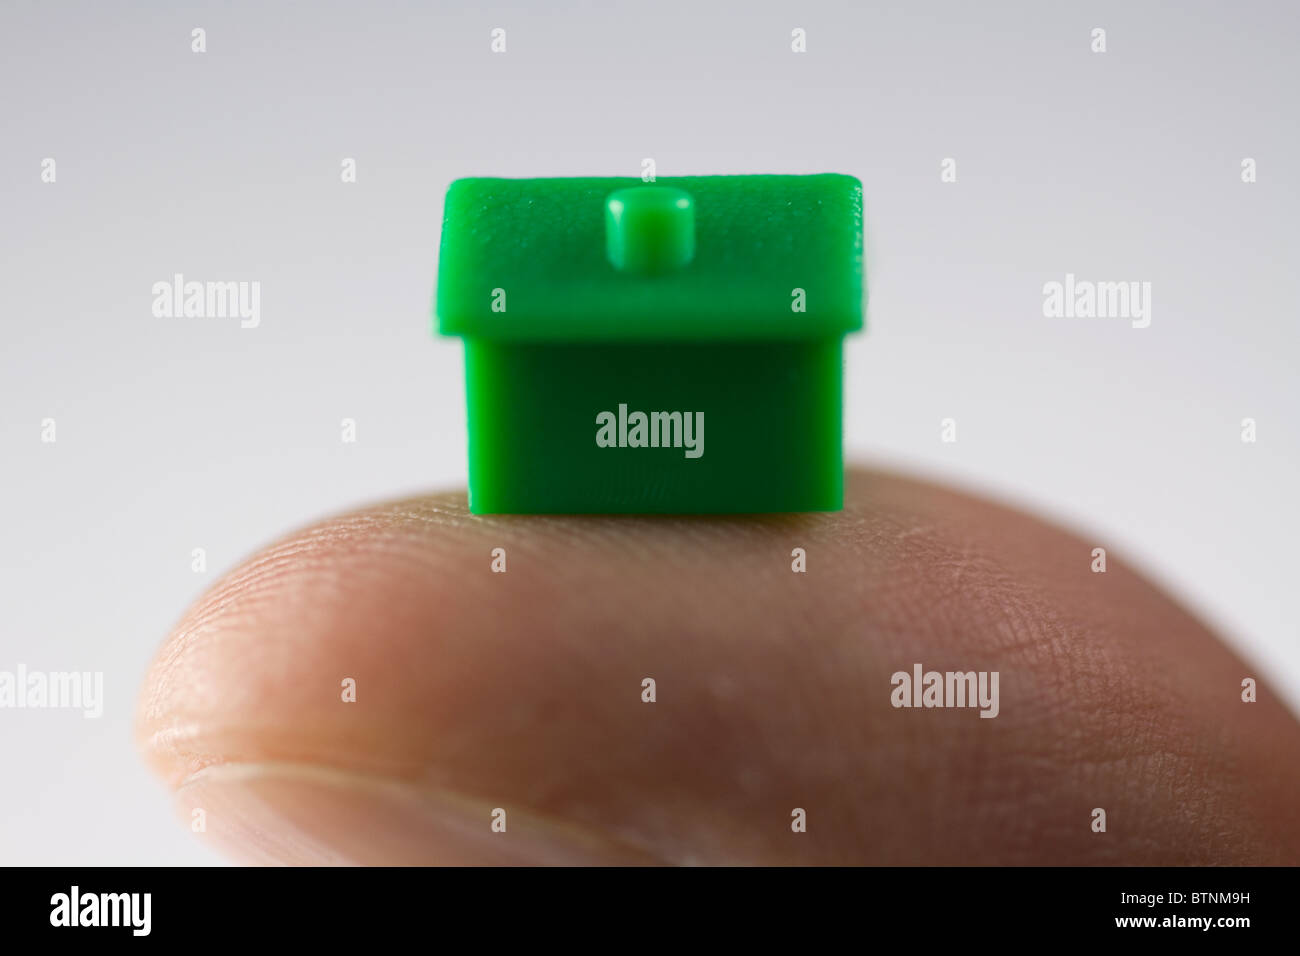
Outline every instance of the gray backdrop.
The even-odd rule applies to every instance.
[[[1285,3],[840,3],[416,4],[42,4],[8,1],[0,14],[0,480],[0,667],[104,672],[103,718],[56,710],[0,710],[0,863],[208,863],[134,753],[129,736],[140,679],[154,650],[184,608],[231,564],[289,528],[362,501],[465,481],[461,347],[431,338],[429,316],[443,190],[457,175],[638,175],[647,156],[662,174],[841,171],[861,177],[866,194],[870,330],[848,346],[846,438],[849,453],[987,491],[1055,517],[1164,582],[1248,655],[1266,693],[1300,703],[1297,616],[1297,345],[1297,4]],[[154,316],[152,285],[174,276],[261,283],[260,322]],[[1084,280],[1151,282],[1151,320],[1045,317],[1043,286],[1070,273]],[[341,419],[356,420],[357,442],[341,442]],[[495,27],[506,29],[506,53],[490,52]],[[942,419],[955,419],[957,442],[941,441]],[[192,52],[192,29],[206,30],[206,53]],[[1242,442],[1242,419],[1256,420],[1257,441]],[[806,53],[791,51],[793,29],[806,30]],[[1245,158],[1256,160],[1257,182],[1242,182]],[[1093,52],[1093,28],[1106,30],[1106,52]],[[944,159],[956,160],[956,182],[941,181]],[[208,570],[192,571],[192,549],[202,547]],[[341,181],[347,157],[356,160],[357,182]],[[42,441],[44,420],[54,419],[57,441]]]

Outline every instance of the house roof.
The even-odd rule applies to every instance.
[[[861,183],[840,174],[661,177],[651,186],[636,178],[459,179],[450,185],[445,204],[435,314],[442,334],[520,341],[704,341],[802,339],[842,335],[861,327],[863,307]]]

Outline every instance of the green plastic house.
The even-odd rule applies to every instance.
[[[863,305],[861,184],[849,175],[664,177],[649,185],[636,178],[462,179],[451,184],[446,197],[435,311],[439,331],[465,340],[469,453],[469,503],[473,513],[747,513],[839,510],[843,500],[842,421],[842,345],[844,334],[862,328]]]

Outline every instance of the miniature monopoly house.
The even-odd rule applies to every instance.
[[[844,335],[863,326],[862,185],[850,176],[823,174],[661,178],[650,184],[632,178],[464,179],[452,183],[446,197],[435,312],[441,334],[464,337],[467,387],[470,509],[475,513],[747,513],[839,510],[842,506],[842,344]]]

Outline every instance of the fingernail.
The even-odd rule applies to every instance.
[[[507,795],[496,801],[478,800],[398,780],[372,778],[337,769],[296,764],[265,764],[218,765],[198,771],[176,790],[177,810],[199,837],[220,852],[249,863],[300,865],[643,865],[658,863],[650,854],[512,805]]]

